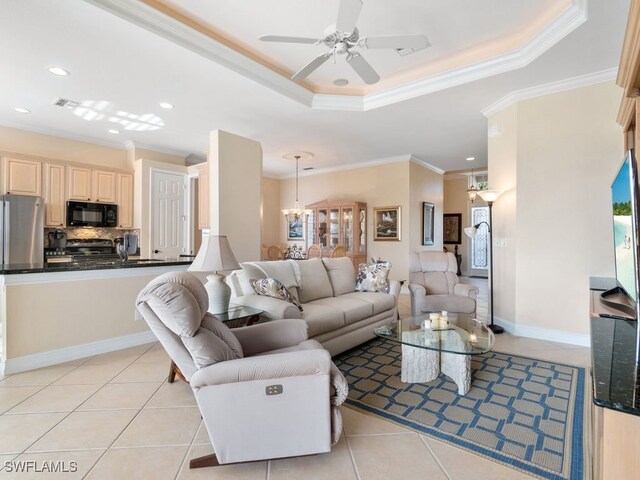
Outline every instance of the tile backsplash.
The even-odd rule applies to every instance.
[[[107,228],[85,227],[69,227],[67,228],[62,228],[66,233],[68,239],[92,239],[96,238],[113,240],[124,235],[125,232],[131,232],[140,235],[140,229],[129,229],[127,230],[123,229]],[[54,228],[44,228],[44,247],[48,249],[48,233],[57,230]]]

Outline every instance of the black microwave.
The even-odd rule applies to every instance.
[[[66,216],[67,222],[67,226],[82,227],[117,227],[117,205],[113,204],[95,203],[69,201],[66,203],[67,209]]]

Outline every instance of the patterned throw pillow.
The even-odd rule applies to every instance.
[[[391,267],[391,262],[378,262],[380,263],[368,264],[360,264],[359,267],[358,276],[356,284],[356,291],[369,292],[378,292],[389,293],[388,277]]]
[[[253,288],[258,295],[268,296],[284,300],[295,305],[301,313],[303,310],[302,306],[298,303],[287,288],[279,281],[273,278],[265,278],[257,280],[251,279],[250,282]]]

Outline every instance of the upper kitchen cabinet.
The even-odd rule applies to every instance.
[[[129,174],[117,173],[117,193],[118,215],[118,224],[119,228],[133,228],[133,175]]]
[[[4,169],[4,192],[10,194],[34,196],[42,196],[42,163],[38,161],[12,158],[7,157],[3,159]]]
[[[93,202],[116,203],[116,173],[111,171],[95,170],[87,168],[74,166],[68,167],[68,176],[69,200],[89,201]]]
[[[45,227],[60,227],[65,225],[65,166],[57,164],[45,163],[45,197],[46,201],[45,216]]]

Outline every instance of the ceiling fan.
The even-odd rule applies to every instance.
[[[427,38],[423,35],[380,36],[360,38],[358,29],[356,25],[362,6],[362,0],[341,0],[336,25],[330,25],[325,32],[325,37],[320,39],[301,37],[279,36],[268,35],[260,37],[261,41],[272,42],[307,44],[322,44],[327,46],[330,50],[319,55],[292,76],[291,80],[298,81],[305,79],[331,57],[335,59],[335,55],[346,55],[346,61],[361,78],[368,84],[374,84],[380,80],[380,76],[376,72],[360,53],[350,49],[357,47],[371,49],[389,48],[399,50],[418,50],[430,46]]]

